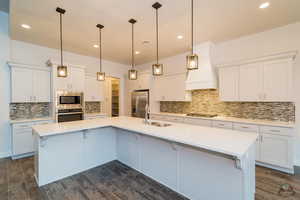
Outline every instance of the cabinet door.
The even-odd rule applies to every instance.
[[[167,85],[166,92],[166,101],[189,101],[187,94],[185,80],[186,82],[186,74],[184,73],[180,74],[173,75],[167,76],[166,77],[165,84]]]
[[[263,69],[264,71],[264,101],[292,101],[292,83],[293,79],[292,74],[292,62],[289,60],[279,60],[275,61],[269,62],[264,63]]]
[[[239,87],[240,101],[259,101],[263,100],[263,85],[262,81],[263,75],[262,64],[260,63],[256,63],[254,64],[250,64],[241,66],[240,69],[240,76],[239,83],[240,81]]]
[[[31,69],[21,68],[12,68],[11,83],[11,91],[12,89],[11,101],[15,103],[22,102],[32,102],[34,101],[33,96],[33,73]]]
[[[220,97],[221,101],[238,101],[239,99],[239,67],[228,67],[226,68],[221,68],[219,71],[219,87]]]
[[[144,136],[141,139],[141,171],[148,176],[166,185],[172,189],[177,190],[177,150],[176,145],[162,140],[150,137]]]
[[[85,135],[84,140],[84,156],[85,162],[84,160],[85,168],[87,169],[101,165],[108,162],[116,159],[116,136],[113,128],[102,128],[98,129],[88,130]]]
[[[71,81],[70,83],[72,88],[70,89],[74,92],[84,92],[85,86],[84,87],[85,83],[85,73],[84,69],[79,68],[75,67],[71,68],[71,74],[70,72],[71,77]]]
[[[168,85],[166,84],[168,84],[165,78],[163,77],[155,77],[154,82],[153,91],[154,89],[154,97],[155,101],[164,101],[168,95],[169,91],[167,89]]]
[[[33,82],[34,96],[34,100],[37,102],[50,102],[50,73],[51,72],[47,71],[35,70],[37,71],[33,71]]]
[[[138,142],[139,142],[139,135],[132,132],[127,131],[123,130],[118,130],[117,139],[117,154],[118,160],[127,165],[137,170],[140,170],[140,150]]]
[[[85,89],[84,98],[86,102],[89,102],[96,101],[96,100],[95,96],[97,92],[96,83],[97,82],[96,77],[90,76],[86,76],[85,79]]]
[[[13,138],[13,154],[14,156],[32,152],[34,151],[33,144],[33,138],[31,125],[30,124],[28,128],[18,129],[19,130],[14,129]]]
[[[261,147],[261,161],[269,164],[276,165],[276,166],[288,168],[292,168],[293,164],[292,163],[292,158],[291,154],[292,150],[292,142],[290,137],[276,135],[268,134],[264,134],[266,133],[262,134]]]

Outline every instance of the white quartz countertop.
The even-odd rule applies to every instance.
[[[26,119],[22,119],[10,120],[11,125],[12,124],[23,123],[35,122],[42,121],[50,121],[55,119],[52,117],[43,117],[41,118],[36,118]]]
[[[273,126],[284,127],[289,128],[293,128],[295,127],[295,123],[291,122],[273,121],[268,120],[250,119],[241,118],[231,117],[225,117],[219,116],[210,118],[206,117],[198,117],[188,116],[185,114],[171,113],[163,112],[160,112],[156,113],[152,113],[150,114],[162,115],[171,116],[175,116],[187,118],[203,119],[221,121],[226,121],[240,123],[244,123],[260,125]]]
[[[158,127],[144,124],[143,119],[128,117],[119,117],[115,118],[109,118],[77,121],[71,122],[40,125],[33,126],[33,131],[41,137],[57,136],[56,135],[79,131],[104,127],[109,127],[109,126],[135,132],[146,135],[163,139],[170,141],[188,145],[212,151],[229,155],[240,158],[247,152],[251,145],[255,144],[258,134],[231,130],[207,127],[176,123],[169,123],[173,125],[166,127]]]

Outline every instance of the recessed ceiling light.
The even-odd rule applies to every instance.
[[[269,2],[265,2],[261,4],[260,4],[259,8],[263,9],[269,7],[270,5],[270,3]]]
[[[135,54],[137,54],[137,55],[141,53],[138,51],[136,51]]]
[[[178,35],[177,38],[178,39],[183,39],[183,36],[182,35]]]
[[[92,46],[95,48],[99,48],[99,45],[96,44]]]
[[[31,29],[31,26],[26,24],[21,24],[21,27],[27,29]]]

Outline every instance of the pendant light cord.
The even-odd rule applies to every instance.
[[[134,69],[134,63],[135,59],[134,54],[134,25],[132,22],[132,69]]]
[[[156,54],[157,63],[158,65],[159,57],[159,45],[158,47],[159,42],[158,39],[159,41],[158,27],[158,9],[156,9],[156,37],[157,39],[156,44],[157,48],[156,51],[157,49]]]
[[[63,41],[62,36],[62,13],[60,13],[60,42],[61,56],[61,66],[63,66],[63,47],[62,46],[63,42],[62,39]]]
[[[191,49],[193,55],[194,52],[194,45],[193,47],[194,41],[194,4],[193,0],[191,0],[191,26],[192,24],[191,29]]]
[[[99,50],[100,64],[100,72],[102,72],[102,39],[101,28],[99,28]]]

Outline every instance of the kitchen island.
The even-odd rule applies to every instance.
[[[62,123],[58,123],[34,126],[33,131],[35,135],[35,174],[38,185],[41,186],[78,173],[104,164],[114,160],[118,160],[179,193],[191,199],[204,199],[217,200],[221,199],[240,200],[254,200],[255,186],[255,142],[258,135],[251,133],[175,123],[170,123],[170,126],[162,127],[146,124],[140,119],[128,117],[119,117]]]

